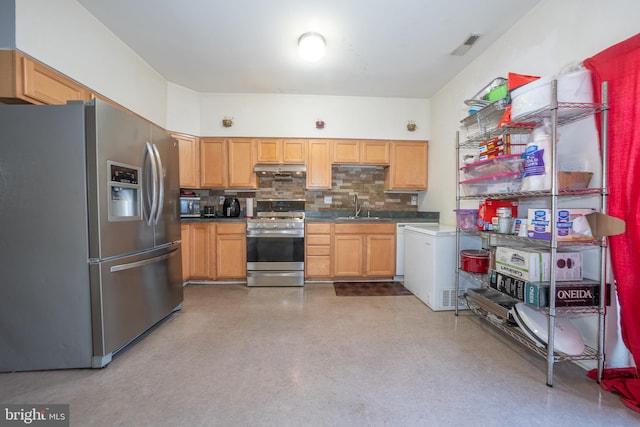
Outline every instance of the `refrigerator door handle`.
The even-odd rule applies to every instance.
[[[158,173],[157,177],[158,189],[158,203],[154,220],[154,224],[157,225],[163,211],[164,199],[164,186],[163,171],[162,160],[159,152],[157,146],[153,143],[153,152],[154,152],[157,165],[157,169]]]
[[[165,254],[152,258],[134,262],[116,265],[110,267],[110,272],[117,272],[141,267],[147,265],[156,263],[164,260],[168,258],[173,255],[177,248]]]
[[[145,184],[145,193],[147,205],[151,205],[148,213],[148,217],[146,221],[149,226],[152,226],[157,209],[157,169],[157,165],[154,159],[155,158],[154,151],[150,143],[146,141],[146,144],[143,161],[143,167],[145,168],[144,179],[146,180],[148,176],[148,173],[146,169],[147,165],[147,159],[151,169],[151,178],[149,179],[151,182],[151,191],[149,191],[148,183]]]

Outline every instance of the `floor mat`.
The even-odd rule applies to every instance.
[[[334,288],[336,296],[388,296],[411,295],[413,294],[405,288],[401,282],[334,282]]]

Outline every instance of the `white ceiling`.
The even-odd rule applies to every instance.
[[[224,0],[76,0],[170,82],[201,92],[226,93],[289,94],[429,98],[537,4],[537,0]],[[319,63],[309,63],[298,58],[297,38],[306,31],[320,32],[327,41],[327,54]],[[480,40],[463,56],[450,55],[471,33],[482,34]]]

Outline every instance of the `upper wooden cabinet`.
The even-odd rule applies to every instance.
[[[223,188],[227,187],[228,180],[227,171],[228,166],[227,155],[227,141],[222,138],[200,138],[200,153],[199,157],[200,173],[200,184],[202,188]]]
[[[388,141],[363,140],[335,140],[333,143],[332,158],[332,162],[336,164],[344,164],[357,165],[361,164],[385,166],[389,164],[389,145]]]
[[[330,140],[309,140],[307,150],[307,166],[306,189],[330,189],[332,184],[331,173]]]
[[[14,50],[0,50],[0,101],[7,103],[59,104],[64,104],[70,100],[76,100],[89,101],[91,97],[90,91],[77,83],[48,67]]]
[[[229,139],[219,138],[200,138],[200,188],[229,188],[250,189],[257,188],[257,179],[253,169],[256,162],[256,141],[248,138]]]
[[[191,136],[179,134],[171,134],[171,136],[177,139],[179,148],[179,180],[181,188],[200,188],[200,148],[198,138]]]
[[[282,163],[297,164],[305,163],[306,145],[306,140],[302,139],[259,139],[257,142],[257,163],[271,163],[278,164]]]
[[[360,141],[360,163],[365,164],[380,165],[385,166],[390,164],[390,156],[389,141]]]
[[[390,150],[390,165],[385,172],[385,190],[413,190],[418,191],[427,189],[427,179],[428,143],[425,141],[391,141],[389,146]]]
[[[227,146],[228,160],[228,188],[239,188],[250,189],[257,188],[257,177],[254,171],[254,167],[256,163],[256,140],[252,139],[230,139]]]
[[[359,141],[355,140],[334,140],[332,146],[332,163],[339,164],[356,164],[360,162],[360,150]]]

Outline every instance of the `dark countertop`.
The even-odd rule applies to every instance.
[[[391,211],[371,211],[370,216],[375,218],[368,218],[366,213],[361,212],[358,219],[350,219],[349,217],[353,215],[353,211],[336,210],[334,211],[305,211],[305,221],[310,223],[317,222],[352,223],[356,222],[409,223],[439,223],[439,212],[413,212]],[[239,217],[212,217],[190,218],[182,218],[180,222],[185,223],[220,222],[246,222],[246,217],[241,216]]]
[[[181,218],[181,223],[193,223],[216,222],[226,222],[224,223],[237,222],[242,223],[246,222],[246,217],[201,217],[199,218]]]
[[[370,216],[375,218],[369,218],[366,211],[361,211],[358,219],[349,218],[354,214],[353,210],[337,210],[333,211],[306,211],[305,222],[336,222],[340,223],[367,222],[420,223],[439,223],[439,212],[414,212],[392,211],[371,211]]]

